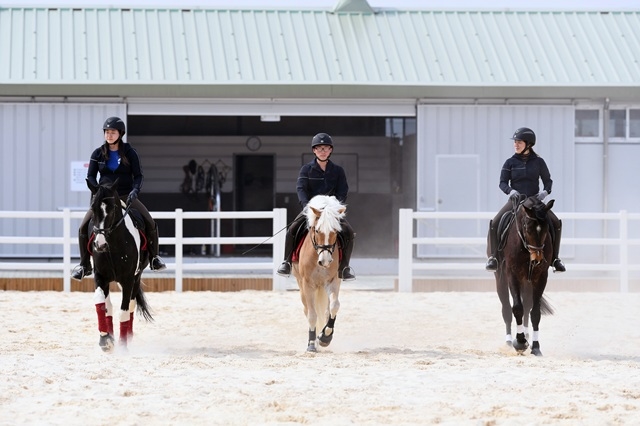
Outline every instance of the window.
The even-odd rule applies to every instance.
[[[608,112],[609,117],[608,124],[607,136],[610,141],[618,143],[632,142],[636,143],[640,142],[640,109],[636,106],[632,107],[617,105],[612,105]],[[603,110],[595,106],[586,106],[575,110],[575,133],[576,141],[583,142],[603,142]]]
[[[609,112],[609,127],[608,136],[611,138],[624,138],[626,135],[626,109],[611,109]]]
[[[575,136],[580,138],[589,137],[587,138],[599,137],[600,133],[599,129],[600,123],[599,115],[600,111],[596,109],[591,109],[587,110],[575,110]]]
[[[629,109],[629,138],[640,138],[640,109]]]

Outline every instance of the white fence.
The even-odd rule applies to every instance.
[[[181,209],[167,212],[150,212],[155,219],[175,219],[175,237],[160,237],[160,245],[175,245],[175,263],[167,265],[168,269],[175,270],[175,290],[181,293],[184,271],[257,270],[263,269],[273,274],[273,290],[283,290],[287,288],[286,279],[277,275],[275,271],[281,260],[280,254],[284,252],[285,233],[283,230],[287,224],[286,209],[273,209],[273,211],[213,212],[185,212]],[[15,236],[0,236],[0,244],[41,244],[62,245],[63,251],[62,262],[0,262],[0,270],[63,270],[63,290],[69,292],[71,287],[70,279],[72,246],[77,245],[77,229],[72,229],[72,219],[83,219],[85,212],[72,212],[69,208],[58,212],[50,211],[0,211],[0,219],[50,219],[63,220],[62,235],[53,237]],[[273,237],[266,241],[266,237],[183,237],[183,221],[193,219],[272,219]],[[258,245],[262,243],[272,245],[275,257],[264,262],[206,263],[185,263],[183,256],[183,245],[252,244]]]
[[[640,271],[640,265],[630,263],[629,249],[634,246],[640,246],[640,239],[629,237],[629,222],[640,221],[640,214],[622,211],[618,213],[556,213],[563,221],[562,252],[566,246],[618,246],[619,254],[617,262],[598,262],[576,263],[572,262],[567,266],[573,271],[606,271],[618,273],[621,292],[629,292],[629,271]],[[445,271],[478,270],[484,269],[484,257],[480,262],[470,263],[423,262],[414,255],[414,246],[422,245],[431,246],[481,246],[483,253],[487,243],[486,235],[481,237],[417,237],[414,232],[416,220],[433,222],[431,229],[438,229],[437,221],[441,219],[454,220],[475,220],[484,219],[484,225],[495,216],[495,212],[416,212],[410,209],[400,209],[399,218],[399,250],[398,273],[399,291],[411,293],[414,270]],[[583,220],[609,222],[616,221],[618,226],[602,227],[606,230],[619,229],[616,237],[601,238],[578,237],[566,237],[566,224],[568,220],[583,221]]]

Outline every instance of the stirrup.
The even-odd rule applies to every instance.
[[[79,265],[78,265],[73,269],[71,274],[71,278],[78,281],[82,281],[83,278],[92,274],[92,269],[89,265],[89,267],[84,266],[81,264]]]
[[[497,271],[498,265],[497,259],[493,256],[490,256],[487,261],[485,267],[486,270],[491,271]]]
[[[291,263],[287,261],[284,261],[277,270],[276,273],[284,277],[289,277],[291,273]]]
[[[354,280],[357,278],[356,277],[353,270],[350,266],[346,266],[339,274],[339,278],[340,278],[344,281],[349,281]]]
[[[160,257],[156,255],[152,260],[151,263],[151,270],[155,271],[159,271],[167,269],[166,268],[166,266],[164,262]]]

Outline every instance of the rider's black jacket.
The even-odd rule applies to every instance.
[[[317,195],[323,195],[334,196],[342,203],[346,202],[349,187],[348,186],[346,176],[343,168],[329,160],[327,162],[326,171],[323,171],[314,158],[314,160],[302,166],[297,181],[297,192],[300,204],[304,209],[311,198]]]
[[[543,184],[543,188],[550,195],[553,181],[552,181],[549,170],[544,160],[532,151],[529,155],[525,156],[519,154],[515,154],[505,162],[501,170],[499,187],[507,196],[513,188],[520,193],[528,196],[532,196],[539,193],[539,180],[541,179]]]
[[[114,172],[107,165],[107,160],[102,153],[102,147],[95,149],[91,156],[87,174],[87,180],[92,184],[98,186],[97,176],[98,172],[100,173],[100,184],[113,182],[118,178],[118,194],[121,196],[126,196],[135,188],[141,190],[143,182],[143,174],[138,155],[135,149],[128,144],[121,141],[122,150],[128,161],[128,165],[121,159],[118,166]]]

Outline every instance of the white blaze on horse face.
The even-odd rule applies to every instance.
[[[320,251],[318,259],[319,264],[324,267],[328,267],[333,260],[332,253],[328,250],[325,249]],[[330,234],[322,234],[323,237],[321,245],[328,246],[330,245]]]
[[[103,247],[107,244],[105,235],[101,233],[97,233],[97,234],[94,241],[95,247]],[[105,228],[105,221],[104,221],[107,216],[106,204],[103,202],[100,207],[102,212],[102,216],[103,218],[100,222],[98,226],[98,228],[103,229]]]

